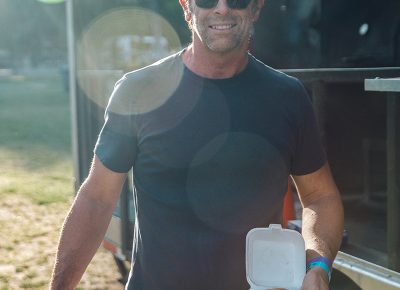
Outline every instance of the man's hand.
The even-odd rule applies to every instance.
[[[328,283],[329,285],[329,279],[327,273],[322,268],[318,267],[313,267],[315,268],[310,269],[305,276],[302,286],[301,290],[328,290],[329,288]]]

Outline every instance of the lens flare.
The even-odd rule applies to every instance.
[[[197,152],[189,171],[186,184],[188,199],[193,211],[202,222],[219,231],[233,233],[246,233],[250,230],[249,225],[262,225],[269,220],[277,221],[277,216],[281,217],[282,200],[287,188],[287,178],[289,171],[283,156],[269,141],[262,136],[249,132],[230,132],[218,136]],[[275,209],[269,211],[265,208]]]
[[[150,10],[139,8],[125,8],[112,10],[94,20],[83,33],[77,48],[77,77],[79,86],[89,98],[101,107],[105,107],[112,92],[116,81],[121,78],[124,73],[146,66],[179,50],[181,45],[178,35],[168,21],[158,14]],[[161,104],[157,102],[153,107],[149,106],[148,110],[154,109]]]

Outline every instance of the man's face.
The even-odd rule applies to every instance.
[[[232,9],[228,7],[227,0],[219,0],[215,7],[207,9],[198,7],[195,2],[195,0],[185,0],[187,1],[191,1],[185,11],[186,19],[191,22],[192,29],[195,37],[199,39],[205,47],[212,51],[221,53],[225,52],[229,52],[237,48],[240,48],[247,44],[254,21],[258,18],[260,8],[261,8],[263,1],[257,0],[252,0],[246,9]]]

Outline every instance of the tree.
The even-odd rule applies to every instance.
[[[17,68],[25,63],[32,66],[55,64],[65,61],[66,53],[65,4],[47,5],[35,0],[0,0],[0,40],[0,50],[7,51],[10,57],[10,64],[13,68]]]

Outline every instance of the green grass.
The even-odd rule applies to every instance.
[[[17,194],[27,196],[39,204],[45,204],[57,202],[65,202],[71,199],[73,193],[70,128],[70,111],[68,94],[64,91],[61,80],[57,75],[49,75],[49,77],[35,78],[9,78],[0,80],[0,195]]]
[[[46,281],[30,282],[29,281],[21,284],[20,287],[24,289],[42,289],[46,288],[44,286],[47,284]]]
[[[0,77],[0,245],[0,289],[47,289],[53,267],[59,232],[74,195],[71,151],[70,146],[70,118],[69,99],[58,76],[50,76],[46,78],[19,78],[5,79]],[[122,289],[117,280],[119,275],[111,255],[102,251],[94,260],[83,278],[84,282],[80,285],[81,289]],[[98,273],[105,276],[103,284],[99,284]],[[114,286],[108,288],[107,283]]]

